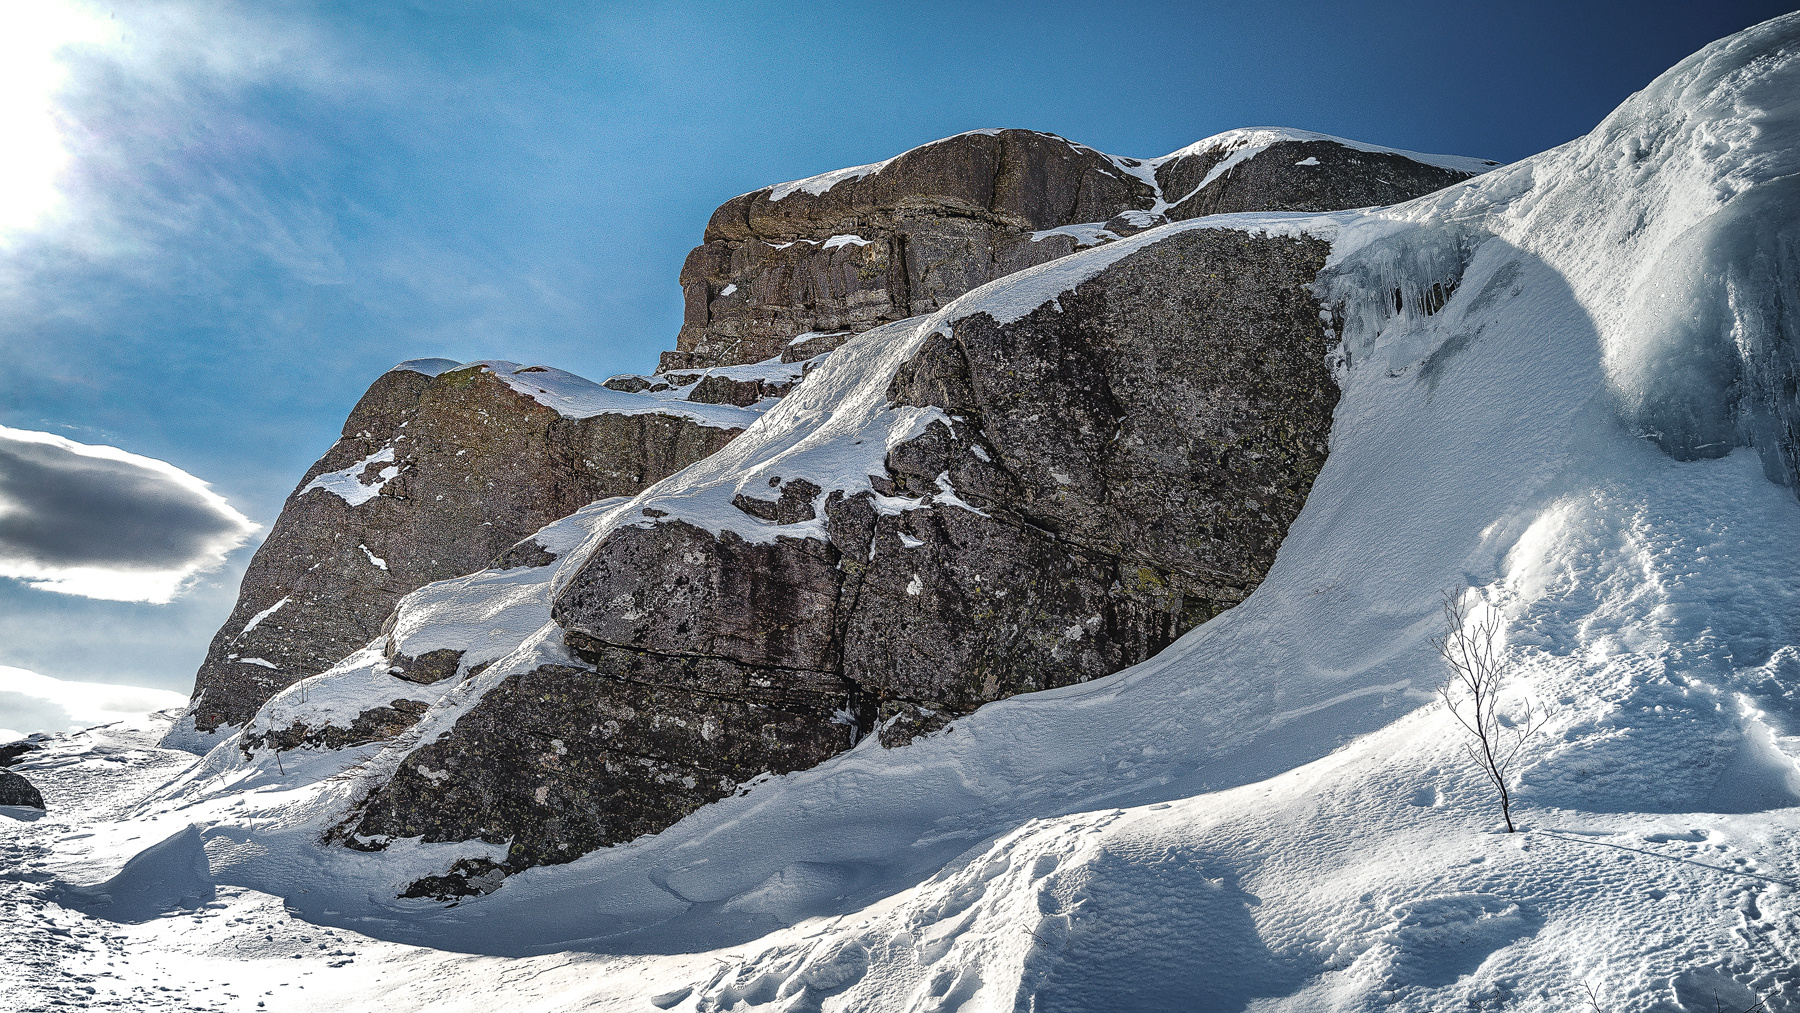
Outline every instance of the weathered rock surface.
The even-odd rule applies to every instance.
[[[1437,191],[1498,163],[1437,157],[1438,164],[1419,160],[1427,156],[1346,143],[1339,139],[1297,131],[1264,129],[1229,132],[1156,161],[1155,174],[1159,189],[1167,198],[1166,221],[1180,221],[1209,215],[1257,211],[1292,211],[1315,212],[1394,204]]]
[[[24,776],[7,769],[0,769],[0,805],[45,809],[45,803],[37,788],[30,783]]]
[[[9,767],[31,752],[39,750],[43,747],[36,742],[29,740],[18,740],[0,746],[0,767]]]
[[[744,194],[717,209],[707,227],[703,245],[690,253],[680,275],[687,308],[677,350],[663,354],[663,369],[753,361],[775,356],[800,334],[853,331],[928,312],[989,280],[1072,252],[1078,241],[1070,236],[1036,237],[1034,233],[1077,223],[1104,221],[1127,209],[1154,206],[1154,186],[1132,175],[1109,156],[1050,134],[1023,130],[970,132],[921,146],[882,163]]]
[[[976,131],[925,145],[886,161],[745,194],[718,208],[681,274],[687,308],[681,335],[656,376],[617,376],[598,389],[615,399],[606,408],[569,411],[566,391],[530,393],[530,373],[584,383],[560,371],[432,360],[383,375],[356,407],[339,442],[309,471],[251,564],[232,615],[216,636],[197,678],[195,700],[178,733],[241,726],[276,690],[327,668],[373,638],[400,596],[426,583],[474,571],[538,527],[596,498],[632,494],[716,450],[795,384],[814,360],[870,327],[930,312],[988,281],[1163,222],[1228,211],[1328,209],[1396,201],[1429,192],[1482,170],[1477,160],[1416,155],[1295,131],[1259,129],[1219,135],[1157,160],[1120,159],[1049,134],[1019,130]],[[707,407],[752,409],[735,418],[694,414]]]
[[[279,689],[328,668],[375,637],[401,596],[427,583],[479,570],[532,532],[596,499],[635,492],[722,447],[756,417],[755,412],[606,389],[560,371],[502,363],[455,364],[443,359],[401,366],[377,379],[352,412],[339,441],[307,472],[247,570],[234,611],[211,643],[186,720],[200,733],[243,724]]]
[[[1087,680],[1141,661],[1256,587],[1323,462],[1336,389],[1326,367],[1328,333],[1310,286],[1329,252],[1326,242],[1205,228],[1181,231],[1148,245],[1016,321],[977,311],[926,337],[898,371],[869,377],[895,406],[939,419],[890,449],[872,490],[847,495],[801,464],[731,498],[748,534],[682,516],[681,496],[663,497],[612,528],[558,594],[553,615],[578,663],[545,665],[507,675],[376,789],[345,828],[345,840],[370,848],[394,838],[511,842],[504,871],[560,861],[663,828],[760,772],[808,768],[871,733],[897,745],[1004,696]],[[456,870],[418,888],[430,896],[456,892]]]
[[[1424,195],[1493,166],[1489,161],[1395,151],[1300,131],[1264,128],[1220,134],[1158,159],[1121,159],[1050,134],[1021,130],[978,131],[940,140],[879,163],[767,188],[734,198],[718,209],[680,272],[686,310],[676,350],[663,353],[663,370],[755,361],[784,354],[792,343],[844,338],[879,324],[931,312],[988,281],[1161,223],[1235,211],[1322,211],[1392,203]]]
[[[489,893],[509,874],[658,831],[760,774],[806,769],[874,734],[890,747],[939,730],[991,700],[1096,678],[1148,659],[1194,626],[1245,598],[1263,577],[1323,462],[1336,389],[1327,370],[1328,316],[1312,291],[1329,245],[1285,224],[1189,227],[1173,223],[1226,211],[1325,211],[1417,196],[1483,171],[1490,162],[1401,152],[1295,131],[1260,129],[1223,134],[1156,160],[1121,159],[1035,131],[981,131],[930,144],[887,161],[749,193],[719,208],[682,272],[688,314],[657,375],[616,377],[581,393],[609,407],[570,410],[567,383],[495,363],[383,380],[288,505],[231,624],[219,636],[193,712],[200,729],[241,722],[276,690],[339,659],[323,701],[288,691],[244,726],[241,752],[391,744],[332,839],[372,850],[402,838],[508,844],[503,860],[465,859],[410,886],[408,897]],[[720,412],[748,422],[798,390],[800,404],[743,451]],[[832,420],[849,401],[889,420],[852,432]],[[829,387],[795,386],[830,352]],[[957,301],[985,283],[1076,254],[1063,266],[1047,267]]]

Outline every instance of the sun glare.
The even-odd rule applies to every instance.
[[[56,98],[67,78],[67,69],[59,57],[68,45],[103,42],[112,36],[110,20],[74,3],[41,0],[35,3],[10,5],[0,32],[0,138],[4,138],[4,157],[0,159],[0,236],[34,226],[61,200],[56,180],[71,157],[58,126]]]

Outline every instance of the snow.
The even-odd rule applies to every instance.
[[[492,373],[513,389],[557,411],[566,418],[586,418],[604,414],[665,414],[686,418],[703,425],[716,428],[743,428],[752,423],[758,415],[756,411],[729,405],[717,405],[689,402],[680,394],[648,391],[633,393],[616,391],[582,377],[553,367],[525,366],[503,360],[482,360],[463,364],[460,368],[479,367]]]
[[[836,331],[828,332],[808,331],[797,335],[787,343],[790,346],[798,345],[819,337],[835,336],[848,333],[848,331]]]
[[[838,183],[846,180],[863,178],[879,172],[902,155],[879,162],[834,170],[801,180],[784,183],[769,188],[769,201],[780,201],[797,192],[802,192],[815,196],[822,195]],[[1000,131],[992,127],[970,131],[937,140],[910,150],[915,151],[962,136],[981,135],[996,136]]]
[[[1031,242],[1038,242],[1051,236],[1067,236],[1075,239],[1078,247],[1095,245],[1120,238],[1115,234],[1104,228],[1103,223],[1065,226],[1046,230],[1035,231],[1031,235]]]
[[[19,768],[42,785],[51,811],[33,824],[0,817],[0,843],[30,875],[3,878],[9,998],[80,986],[124,990],[137,1006],[249,1003],[250,973],[267,1008],[813,1010],[1416,1010],[1581,1007],[1589,985],[1606,1011],[1800,1010],[1800,541],[1800,499],[1772,476],[1764,427],[1672,442],[1670,420],[1757,416],[1715,366],[1732,361],[1754,378],[1796,295],[1769,282],[1800,270],[1790,186],[1800,155],[1800,16],[1787,16],[1713,45],[1634,96],[1587,137],[1407,205],[1352,214],[1203,218],[1093,248],[973,292],[937,313],[858,335],[724,451],[630,500],[601,503],[541,534],[555,563],[440,582],[410,596],[393,631],[410,645],[487,645],[495,664],[434,702],[419,735],[452,719],[496,672],[561,650],[537,619],[595,541],[652,507],[770,537],[775,525],[726,512],[731,494],[795,476],[861,489],[891,442],[945,417],[885,403],[888,379],[924,337],[973,312],[1024,315],[1121,257],[1188,227],[1313,234],[1334,244],[1319,290],[1342,336],[1331,454],[1267,578],[1250,598],[1141,666],[1081,685],[999,701],[906,748],[882,749],[876,736],[815,769],[760,779],[663,833],[508,879],[496,893],[452,907],[393,899],[397,886],[491,846],[398,841],[375,855],[315,843],[412,743],[244,757],[230,740],[185,772],[179,754],[73,735]],[[1511,836],[1431,690],[1444,672],[1430,645],[1441,590],[1486,591],[1507,617],[1508,711],[1547,704],[1552,724],[1522,755]],[[196,826],[219,904],[130,925],[98,920],[56,899],[56,890],[108,882],[148,846],[174,840],[138,881],[202,883],[186,831]],[[341,666],[292,708],[376,680]],[[1447,300],[1426,314],[1426,292],[1452,283]]]
[[[364,473],[368,466],[375,463],[392,462],[396,459],[392,445],[383,447],[346,468],[319,475],[300,490],[301,495],[316,489],[321,489],[339,497],[351,506],[359,506],[376,497],[387,482],[398,475],[399,468],[395,466],[380,469],[373,485],[363,483]]]
[[[861,246],[870,245],[873,241],[854,234],[839,234],[830,236],[825,240],[800,239],[778,243],[764,243],[769,246],[776,249],[784,249],[800,244],[819,246],[823,249],[828,250],[850,245]]]
[[[291,596],[286,596],[267,608],[255,614],[240,631],[240,636],[251,632],[267,618],[292,601]]]
[[[737,287],[735,283],[733,283],[720,290],[718,294],[721,297],[729,296],[733,294],[737,291]]]
[[[1376,145],[1332,135],[1285,127],[1266,126],[1235,129],[1202,139],[1149,163],[1164,164],[1180,158],[1220,148],[1230,152],[1225,160],[1233,165],[1252,157],[1277,142],[1330,142],[1363,152],[1400,155],[1411,160],[1436,167],[1474,174],[1485,173],[1500,164],[1495,161],[1464,156],[1424,153]],[[1211,170],[1202,187],[1229,169],[1222,163]]]
[[[779,355],[752,363],[672,371],[665,379],[669,380],[717,376],[736,381],[761,380],[769,384],[781,385],[797,382],[812,368],[820,364],[829,353],[824,353],[811,359],[793,363],[783,362]],[[669,396],[684,399],[692,393],[696,381],[687,383]],[[790,345],[821,335],[815,332],[808,332],[795,338]]]
[[[880,162],[839,169],[801,180],[780,184],[770,188],[768,200],[779,201],[796,192],[802,192],[815,196],[822,195],[838,183],[846,180],[862,178],[879,172],[894,160],[888,159]]]
[[[404,361],[396,365],[393,370],[404,370],[416,372],[429,376],[436,376],[444,372],[460,368],[461,364],[455,360],[444,358],[423,358]]]

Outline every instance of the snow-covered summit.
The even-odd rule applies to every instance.
[[[1146,164],[1155,166],[1216,150],[1239,156],[1240,161],[1252,157],[1276,143],[1289,142],[1327,142],[1362,152],[1395,155],[1420,163],[1474,175],[1489,171],[1498,166],[1499,162],[1467,156],[1423,153],[1383,146],[1327,134],[1286,127],[1263,126],[1229,130],[1202,139],[1161,157],[1141,160]]]

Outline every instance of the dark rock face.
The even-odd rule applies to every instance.
[[[380,377],[352,411],[339,441],[307,472],[247,570],[236,607],[214,639],[197,677],[192,716],[199,732],[243,724],[279,689],[326,669],[375,637],[400,597],[426,583],[477,571],[540,527],[596,499],[633,493],[722,447],[742,429],[712,427],[680,415],[603,413],[580,418],[566,416],[502,381],[487,365],[473,365],[432,376],[402,367]],[[319,484],[350,468],[329,486]]]
[[[1325,242],[1198,228],[1147,246],[1022,319],[1003,325],[981,313],[928,340],[890,383],[891,401],[941,408],[950,419],[889,450],[880,492],[919,504],[898,512],[791,477],[764,500],[739,494],[739,510],[787,525],[822,518],[827,537],[750,541],[729,530],[717,535],[676,518],[613,529],[558,597],[554,613],[570,649],[594,670],[549,665],[505,680],[432,744],[414,751],[346,829],[352,838],[511,841],[506,870],[554,862],[664,828],[758,773],[809,767],[872,733],[895,745],[1011,694],[1080,682],[1145,660],[1200,622],[1243,599],[1263,577],[1323,462],[1337,391],[1325,365],[1328,335],[1309,286],[1329,252]]]
[[[1164,221],[1245,210],[1315,211],[1407,200],[1467,177],[1468,173],[1324,140],[1276,140],[1244,158],[1241,138],[1147,162],[1115,158],[1047,133],[1005,130],[972,132],[922,146],[881,164],[745,194],[719,207],[681,273],[687,309],[677,349],[664,354],[663,375],[615,377],[606,386],[630,395],[687,387],[690,403],[747,407],[786,394],[795,380],[678,371],[770,360],[801,363],[876,325],[933,311],[985,282]],[[339,443],[309,471],[249,569],[237,607],[216,637],[197,678],[193,725],[202,732],[243,723],[273,692],[329,666],[374,635],[399,596],[430,581],[471,572],[546,522],[604,496],[631,494],[718,449],[739,430],[701,425],[677,414],[605,413],[579,418],[563,417],[473,366],[436,376],[401,368],[382,377],[356,407]],[[354,504],[312,482],[348,468],[358,471],[345,480],[380,492]],[[1058,489],[1054,494],[1084,503],[1082,489]],[[1052,493],[1024,487],[1034,501]]]
[[[767,188],[735,198],[717,209],[707,227],[703,245],[690,253],[680,275],[687,308],[676,351],[663,353],[663,370],[756,361],[780,354],[801,333],[853,332],[938,309],[950,300],[994,278],[1065,255],[1077,247],[1072,236],[1050,236],[1034,242],[1031,233],[1077,223],[1102,222],[1128,209],[1152,207],[1154,190],[1103,154],[1052,135],[1023,129],[965,134],[913,149],[865,175],[848,175],[820,192]]]
[[[22,757],[29,753],[42,748],[39,744],[28,740],[19,740],[5,745],[0,745],[0,767],[10,767]]]
[[[392,738],[413,725],[429,706],[426,702],[406,699],[394,699],[389,705],[371,708],[358,715],[348,728],[327,724],[313,729],[304,724],[297,724],[263,733],[251,734],[247,732],[239,742],[239,748],[247,757],[262,748],[290,750],[308,746],[333,749],[339,749]]]
[[[39,791],[25,777],[10,770],[0,769],[0,805],[45,809],[45,803]]]
[[[1364,151],[1326,140],[1279,141],[1227,170],[1202,189],[1201,182],[1231,153],[1219,147],[1163,162],[1156,170],[1157,182],[1171,204],[1165,215],[1172,222],[1210,215],[1254,211],[1293,211],[1316,212],[1394,204],[1428,194],[1470,177],[1470,173],[1422,163],[1397,153]]]
[[[1208,176],[1244,143],[1237,138],[1149,162],[1109,156],[1053,135],[1020,129],[962,134],[914,149],[884,163],[742,195],[720,207],[680,272],[686,310],[676,350],[662,354],[664,371],[788,357],[791,341],[848,336],[887,322],[931,312],[988,281],[1157,224],[1222,213],[1250,211],[1322,211],[1390,204],[1425,195],[1469,177],[1470,172],[1423,163],[1396,152],[1366,151],[1330,140],[1276,140],[1209,181]],[[1044,233],[1084,223],[1097,227],[1084,235]]]

